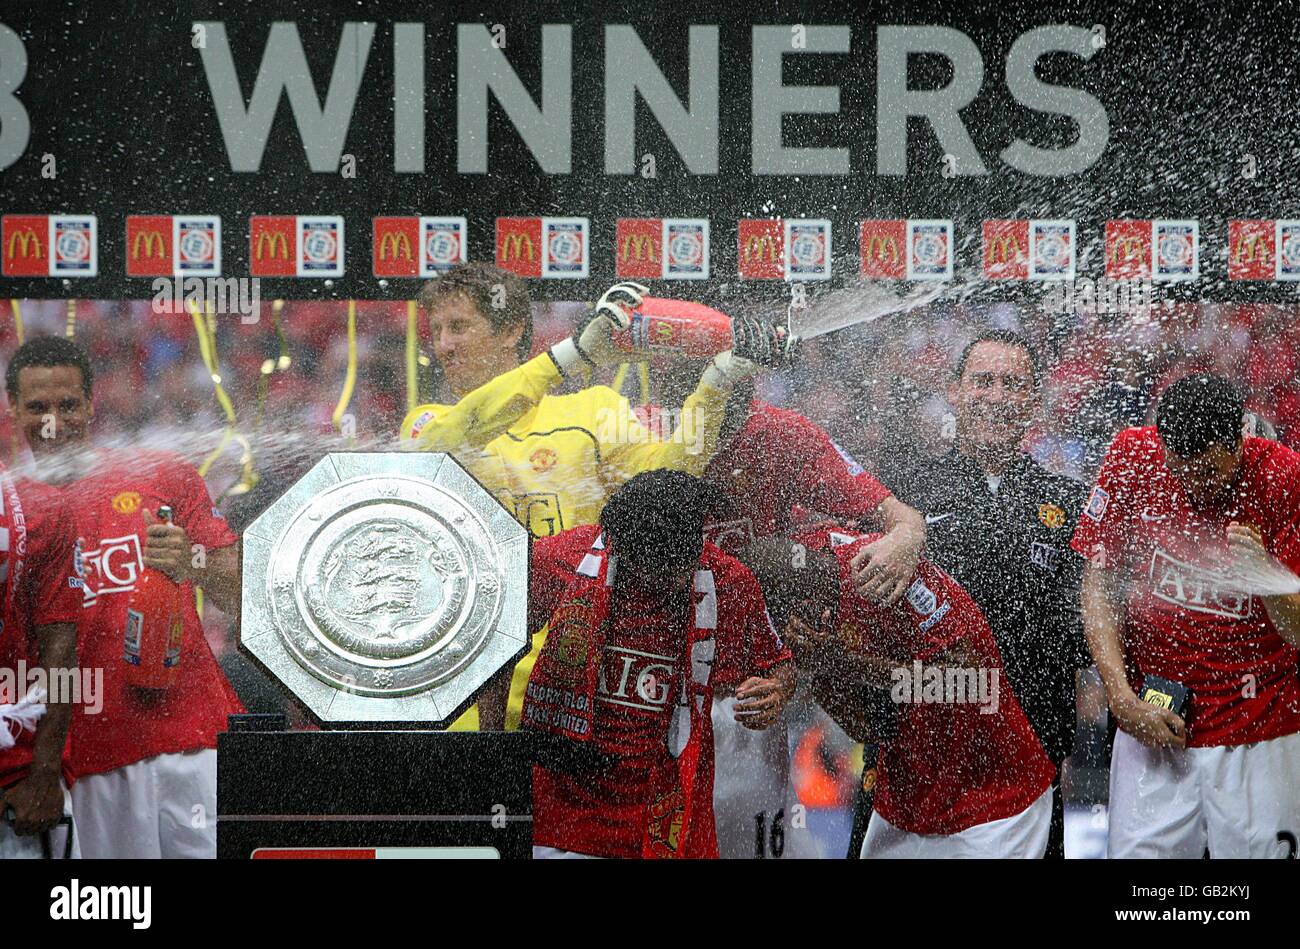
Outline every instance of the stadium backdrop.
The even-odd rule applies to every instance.
[[[0,276],[2,297],[149,298],[151,280],[128,276],[127,215],[218,215],[225,277],[249,275],[253,215],[338,215],[346,223],[342,277],[266,278],[261,298],[406,298],[413,294],[415,278],[375,278],[372,218],[384,216],[463,216],[469,259],[493,260],[498,217],[588,218],[589,278],[534,280],[542,299],[591,299],[616,276],[618,218],[709,219],[710,277],[673,288],[712,302],[789,296],[787,280],[738,280],[741,219],[825,219],[834,230],[830,281],[807,281],[812,292],[860,278],[859,220],[951,219],[956,280],[982,272],[982,222],[991,219],[1075,220],[1079,276],[1102,277],[1105,221],[1167,219],[1199,222],[1200,277],[1162,288],[1184,298],[1291,302],[1300,283],[1276,279],[1232,280],[1229,221],[1300,218],[1300,119],[1294,109],[1300,22],[1284,3],[1167,5],[1161,10],[1093,3],[881,4],[429,3],[100,3],[41,0],[7,3],[0,17],[0,214],[94,214],[98,227],[98,269],[94,277]],[[917,44],[975,50],[982,72],[977,94],[958,113],[972,151],[940,141],[924,118],[907,118],[905,154],[877,142],[880,48],[897,48],[897,26],[946,28],[937,42],[913,32]],[[1070,24],[1091,34],[1092,53],[1053,52],[1030,63],[1040,81],[1101,103],[1107,124],[1099,155],[1084,167],[1046,175],[1020,171],[1002,157],[1012,142],[1063,150],[1080,136],[1074,120],[1023,106],[1008,84],[1008,53],[1033,29],[1051,24]],[[611,113],[636,129],[606,155],[608,76],[637,68],[628,52],[642,45],[684,107],[708,96],[710,33],[700,32],[702,59],[690,67],[690,29],[717,26],[717,123],[696,124],[691,155],[684,155],[641,97],[611,103]],[[280,52],[263,60],[274,32],[300,45],[324,118],[297,117],[283,94],[264,133],[224,129],[214,84],[224,62],[234,69],[243,110],[261,67],[294,71]],[[482,83],[496,52],[504,56],[528,96],[547,110],[524,135]],[[907,88],[937,89],[956,79],[958,69],[944,54],[922,52],[908,58]],[[458,128],[460,83],[486,96],[486,145],[472,119]],[[1037,281],[976,281],[972,292],[1006,298],[1043,292]],[[628,25],[617,56],[605,63],[611,25]],[[774,156],[773,122],[785,149],[829,149]],[[355,101],[343,94],[349,72],[357,75]]]

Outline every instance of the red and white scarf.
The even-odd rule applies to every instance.
[[[711,678],[716,647],[717,603],[712,551],[706,547],[693,581],[694,616],[685,638],[689,664],[678,677],[676,701],[666,740],[675,765],[671,787],[656,787],[645,817],[641,856],[647,858],[717,858],[718,851],[712,802],[714,769]],[[604,552],[603,536],[599,536],[578,567],[578,578],[566,589],[562,603],[550,619],[548,636],[529,680],[522,717],[524,726],[586,743],[593,737],[599,672],[609,620],[617,558]]]

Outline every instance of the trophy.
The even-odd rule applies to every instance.
[[[244,534],[241,644],[326,727],[440,727],[457,717],[495,673],[527,651],[528,532],[446,453],[330,453],[249,525]]]
[[[530,857],[533,749],[527,732],[436,731],[457,717],[491,678],[527,652],[528,533],[447,454],[405,453],[330,453],[261,514],[244,532],[240,645],[319,720],[322,730],[288,730],[285,715],[237,715],[218,739],[218,855],[225,858],[446,857]]]

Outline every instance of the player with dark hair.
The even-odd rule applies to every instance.
[[[534,835],[536,856],[717,857],[718,851],[712,810],[713,778],[712,694],[719,689],[733,689],[739,700],[733,714],[746,728],[765,729],[778,719],[792,685],[790,654],[771,628],[757,583],[740,563],[704,540],[704,522],[715,500],[705,485],[686,473],[661,470],[637,475],[613,495],[602,512],[599,526],[580,528],[534,542],[529,601],[533,627],[549,618],[549,635],[528,681],[522,724],[549,737],[553,747],[534,770]]]
[[[928,531],[927,557],[958,581],[979,606],[994,633],[1010,684],[1058,773],[1073,747],[1076,726],[1075,675],[1089,663],[1078,612],[1083,560],[1069,546],[1086,489],[1079,483],[1045,470],[1021,447],[1040,406],[1038,354],[1023,336],[1003,329],[982,332],[964,348],[946,394],[956,416],[953,448],[925,469],[913,483],[897,486],[901,497],[924,513]],[[1048,857],[1064,858],[1064,804],[1058,787],[1053,799],[1053,825]]]
[[[1114,438],[1072,541],[1075,549],[1089,559],[1083,578],[1083,625],[1118,727],[1111,764],[1109,844],[1110,857],[1187,857],[1260,857],[1293,855],[1300,822],[1300,687],[1296,672],[1300,635],[1300,455],[1278,443],[1242,435],[1243,395],[1228,379],[1195,374],[1175,381],[1161,396],[1154,427],[1124,429]]]
[[[84,857],[216,857],[216,734],[225,729],[227,715],[244,710],[212,656],[194,605],[194,585],[201,585],[210,603],[231,614],[240,595],[238,540],[214,506],[201,475],[183,459],[166,453],[97,449],[92,443],[91,379],[87,355],[74,341],[59,337],[30,339],[18,349],[6,371],[10,410],[32,454],[31,476],[59,487],[74,516],[86,566],[78,652],[81,666],[103,670],[103,708],[93,713],[83,705],[75,707],[71,729],[72,802]],[[128,598],[145,567],[161,571],[180,585],[185,614],[176,683],[164,690],[140,689],[127,682],[124,652]],[[162,523],[155,514],[163,504],[174,510],[174,523]]]
[[[979,608],[957,582],[932,564],[922,559],[901,601],[885,606],[857,593],[852,561],[874,536],[819,530],[796,538],[768,537],[741,551],[739,557],[756,575],[775,623],[793,650],[799,669],[813,675],[813,696],[853,739],[870,743],[880,738],[878,711],[887,701],[897,712],[896,733],[881,743],[874,807],[861,849],[861,857],[895,858],[950,857],[1043,857],[1051,820],[1051,784],[1055,771],[1004,677],[997,643]]]
[[[757,538],[793,531],[801,519],[830,517],[849,527],[882,531],[875,541],[859,550],[854,567],[864,593],[885,604],[898,600],[915,570],[927,534],[922,514],[893,496],[890,490],[840,448],[822,428],[798,413],[772,405],[756,397],[752,380],[739,383],[728,401],[716,452],[702,476],[726,499],[707,526],[707,537],[732,554]],[[731,726],[732,697],[719,693],[714,714],[718,767],[715,800],[720,850],[728,858],[779,857],[768,835],[755,833],[755,823],[771,827],[782,821],[789,796],[789,742],[782,724],[758,734]],[[670,366],[665,381],[670,394],[681,390],[689,375],[683,365]]]

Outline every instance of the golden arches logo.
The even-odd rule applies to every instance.
[[[166,244],[162,232],[155,230],[142,230],[135,234],[132,243],[132,260],[139,260],[142,256],[141,251],[143,244],[144,256],[151,258],[164,258],[166,254]]]
[[[645,234],[633,234],[625,237],[622,246],[621,258],[625,262],[632,258],[633,252],[635,252],[635,260],[639,261],[646,259],[652,262],[659,262],[653,238]]]
[[[33,243],[35,247],[35,259],[41,259],[43,255],[43,244],[38,234],[30,228],[26,228],[10,235],[8,245],[8,255],[11,259],[16,257],[15,248],[20,249],[22,258],[29,258]]]
[[[1111,263],[1115,264],[1131,262],[1135,260],[1140,264],[1146,264],[1146,245],[1140,238],[1128,236],[1116,239],[1113,243],[1110,257]]]
[[[748,239],[744,248],[743,259],[747,262],[757,256],[761,258],[764,251],[766,250],[770,262],[776,262],[778,258],[777,239],[770,235],[755,235]]]
[[[390,231],[381,238],[379,260],[385,260],[390,257],[397,258],[400,251],[400,256],[408,260],[413,259],[411,244],[408,235],[400,232]]]
[[[527,258],[530,262],[536,259],[536,248],[534,240],[530,235],[519,233],[513,233],[506,236],[502,241],[501,260],[506,261],[523,256],[522,251],[525,246],[527,250]]]
[[[1252,263],[1258,258],[1264,265],[1272,262],[1272,254],[1268,240],[1263,234],[1255,233],[1248,236],[1237,242],[1231,257],[1233,263]]]
[[[288,241],[284,233],[263,231],[258,236],[255,246],[255,258],[261,261],[265,255],[266,245],[269,243],[272,256],[284,259],[289,259]]]
[[[1025,255],[1018,237],[1012,234],[1001,234],[989,240],[989,260],[993,263],[1006,263],[1013,259],[1017,259]]]
[[[874,259],[883,261],[887,253],[892,264],[898,264],[900,257],[900,252],[897,240],[893,236],[883,235],[872,235],[868,241],[865,255],[867,260]]]

